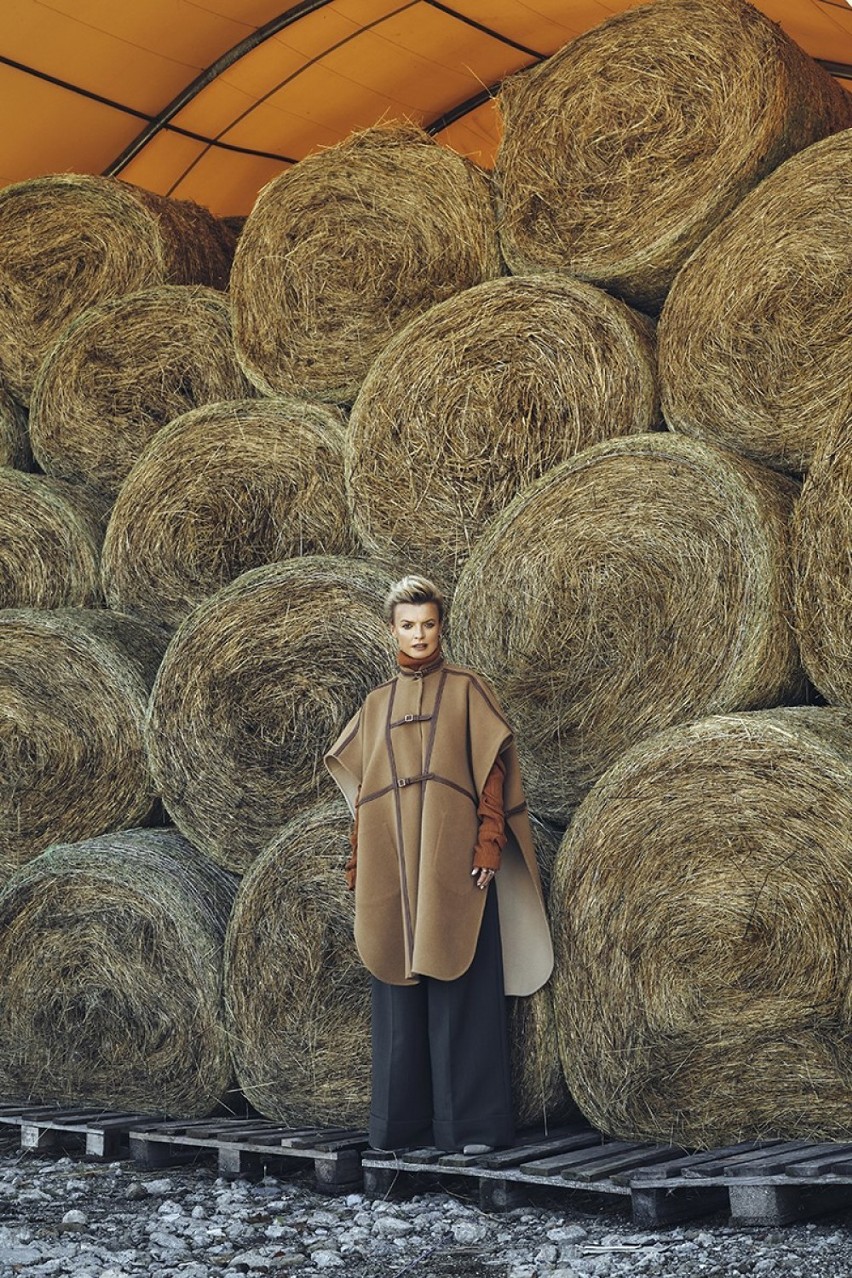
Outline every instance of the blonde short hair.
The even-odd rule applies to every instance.
[[[384,601],[384,616],[389,623],[393,623],[395,607],[399,604],[424,604],[433,603],[437,606],[439,619],[443,621],[444,611],[444,600],[440,589],[430,580],[424,577],[415,575],[407,575],[395,583],[390,589]]]

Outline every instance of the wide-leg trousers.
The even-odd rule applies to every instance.
[[[473,963],[463,975],[449,982],[422,976],[417,985],[390,985],[372,977],[372,1097],[369,1130],[370,1145],[380,1150],[433,1146],[450,1151],[462,1149],[465,1144],[482,1143],[493,1147],[511,1144],[514,1136],[509,1055],[498,906],[493,885],[489,891]]]

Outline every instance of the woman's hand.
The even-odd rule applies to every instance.
[[[485,868],[480,869],[475,867],[472,871],[472,876],[476,878],[476,886],[483,891],[493,879],[495,872],[493,869]]]

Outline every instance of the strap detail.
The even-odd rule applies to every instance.
[[[406,724],[412,723],[427,722],[432,719],[432,714],[420,714],[416,715],[408,714],[401,718],[390,722],[389,727],[394,728]]]

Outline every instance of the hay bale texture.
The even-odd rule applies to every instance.
[[[779,27],[743,0],[659,0],[614,16],[572,42],[535,69],[508,81],[499,96],[505,126],[496,164],[501,246],[513,274],[556,269],[597,283],[643,309],[658,309],[679,267],[743,196],[787,157],[827,135],[852,125],[852,100],[831,77],[790,40]]]
[[[392,336],[411,319],[450,295],[499,274],[502,270],[489,179],[469,161],[440,146],[414,125],[372,128],[306,158],[262,189],[239,239],[231,279],[235,345],[249,377],[265,394],[280,393],[351,403],[373,359]]]
[[[706,714],[774,705],[799,694],[802,682],[792,630],[792,588],[788,522],[797,484],[731,453],[673,434],[648,434],[601,442],[561,465],[521,493],[492,524],[476,546],[461,575],[450,615],[456,657],[491,678],[517,735],[531,809],[563,823],[591,785],[629,745],[669,725]]]
[[[107,831],[143,824],[152,812],[155,797],[143,743],[143,729],[149,693],[166,640],[159,631],[129,618],[102,610],[68,608],[48,610],[8,609],[0,611],[0,880],[54,842],[82,840]]]
[[[825,707],[801,707],[715,717],[657,735],[625,753],[581,804],[559,852],[550,904],[556,951],[554,982],[561,1058],[568,1083],[584,1114],[601,1130],[619,1137],[712,1148],[750,1139],[834,1140],[852,1137],[852,1061],[850,1057],[852,964],[848,924],[852,895],[852,713]]]
[[[222,1002],[222,953],[225,930],[236,887],[234,878],[210,862],[173,831],[135,829],[72,844],[57,844],[17,872],[0,894],[0,1092],[7,1097],[65,1104],[93,1103],[111,1109],[200,1117],[211,1112],[229,1090],[232,1068]]]
[[[28,404],[37,369],[56,337],[73,318],[93,305],[163,283],[196,283],[226,288],[235,237],[205,209],[189,202],[169,200],[112,178],[78,174],[60,174],[36,178],[8,186],[0,192],[0,379],[21,403]]]
[[[3,551],[0,561],[0,608],[33,607],[89,606],[101,602],[99,559],[107,510],[97,495],[86,489],[7,467],[0,467],[0,541]]]
[[[732,447],[768,465],[793,472],[806,472],[820,446],[829,439],[835,418],[848,407],[849,368],[852,364],[852,330],[849,323],[852,255],[852,128],[809,147],[776,170],[708,237],[678,275],[661,315],[659,330],[660,368],[664,415],[671,428]]]
[[[803,664],[812,682],[829,702],[852,709],[852,412],[848,414],[818,455],[803,484],[801,496],[794,513],[793,532],[796,590],[796,623]]]
[[[343,419],[337,409],[298,400],[277,398],[210,404],[179,417],[155,437],[122,486],[110,518],[103,549],[102,568],[105,595],[109,605],[175,626],[200,602],[246,570],[268,563],[304,554],[349,554],[356,546],[345,492],[343,454]]]
[[[382,621],[382,602],[393,578],[384,567],[340,556],[305,556],[249,571],[205,601],[186,619],[170,643],[153,688],[146,734],[147,750],[158,789],[176,825],[197,846],[230,869],[242,874],[282,826],[323,793],[333,793],[333,785],[321,757],[370,690],[395,671],[394,647]]]
[[[250,867],[240,885],[226,940],[225,997],[237,1082],[250,1103],[264,1116],[289,1124],[365,1127],[370,1097],[370,982],[353,943],[354,895],[347,890],[342,867],[349,854],[350,813],[340,798],[316,803],[289,822]]]
[[[449,588],[483,528],[524,487],[554,466],[601,439],[651,430],[659,421],[654,334],[650,321],[592,285],[554,275],[499,279],[481,284],[435,306],[400,332],[376,359],[353,406],[348,436],[347,479],[356,524],[363,539],[375,549],[424,566]]]
[[[33,462],[28,433],[28,412],[0,383],[0,466],[16,468],[25,471],[31,470]]]
[[[62,332],[39,369],[31,400],[30,433],[34,455],[45,471],[57,477],[84,482],[113,497],[150,439],[167,423],[190,410],[213,401],[241,399],[254,393],[237,362],[230,330],[230,312],[224,295],[210,288],[166,284],[89,308]]]

